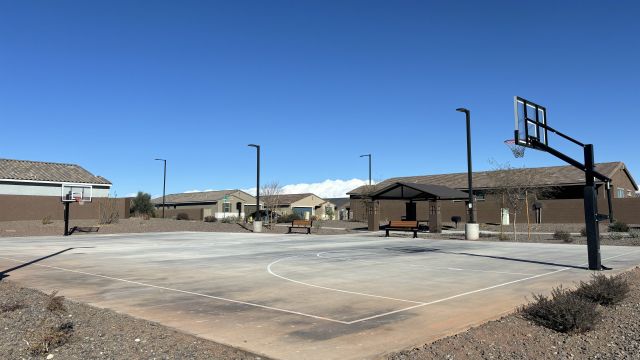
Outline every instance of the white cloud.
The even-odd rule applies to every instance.
[[[349,180],[334,179],[329,179],[316,183],[309,183],[289,184],[282,187],[282,193],[286,194],[313,193],[323,198],[347,197],[346,193],[360,186],[368,184],[368,182],[364,180],[354,178]],[[242,190],[250,194],[255,195],[256,191],[255,187]]]
[[[182,193],[192,193],[203,192],[214,191],[213,189],[209,189],[201,190],[196,189],[192,190],[185,191]]]

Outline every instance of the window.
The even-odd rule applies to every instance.
[[[231,204],[229,203],[223,203],[223,212],[231,212]]]
[[[616,194],[616,198],[624,198],[625,196],[625,189],[623,188],[617,188]]]

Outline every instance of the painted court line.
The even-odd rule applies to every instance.
[[[142,286],[171,291],[218,300],[250,306],[302,316],[347,325],[358,323],[406,311],[417,308],[439,303],[477,293],[525,281],[550,275],[571,269],[574,269],[568,267],[542,274],[532,276],[487,287],[455,295],[429,302],[419,302],[404,300],[406,302],[413,302],[415,305],[404,308],[351,321],[343,321],[290,310],[282,309],[264,305],[236,300],[167,287],[161,286],[130,280],[65,268],[41,264],[33,264],[31,265],[47,268],[75,273],[129,283]],[[640,250],[605,258],[601,260],[608,260],[640,252]],[[4,257],[0,257],[2,259],[19,263],[27,263],[27,261]],[[368,294],[360,294],[366,296],[374,296],[384,298],[379,296]],[[276,260],[273,264],[277,262],[294,256]],[[577,266],[583,266],[588,263],[584,263]],[[357,294],[354,291],[349,293]],[[329,287],[324,289],[331,290]],[[293,281],[299,283],[298,281]]]
[[[296,280],[280,275],[276,273],[272,270],[272,266],[284,260],[300,257],[304,255],[296,255],[294,256],[284,257],[270,263],[266,268],[269,274],[287,281],[311,287],[332,291],[337,292],[350,294],[368,297],[377,298],[396,301],[417,304],[424,304],[423,302],[389,297],[345,290],[327,287],[322,286],[308,283]]]
[[[103,278],[111,280],[124,282],[142,286],[171,291],[209,298],[224,301],[251,306],[298,315],[343,324],[348,324],[348,322],[304,313],[290,310],[282,309],[264,305],[225,298],[204,294],[178,289],[161,286],[135,281],[98,274],[53,266],[40,264],[31,264],[33,265],[53,269],[86,275]],[[0,257],[2,259],[22,263],[28,263],[25,261],[4,257]]]
[[[505,286],[516,283],[550,275],[571,269],[571,267],[567,267],[561,269],[546,273],[532,276],[487,287],[455,295],[441,299],[403,309],[388,312],[348,322],[349,325],[393,314],[412,309],[434,304],[443,302],[457,298],[481,292]],[[640,250],[605,258],[601,260],[609,260],[615,258],[640,252]],[[584,266],[589,263],[584,263],[577,266]]]
[[[344,255],[341,257],[339,253],[346,251],[358,251],[354,249],[355,250],[344,250],[320,252],[316,254],[317,257],[325,259],[344,259],[350,261],[355,261],[366,262],[370,264],[387,264],[386,262],[366,259],[361,259],[357,258],[358,256],[373,255],[381,255],[377,253],[359,253],[355,255]],[[428,270],[439,270],[460,271],[481,272],[501,274],[516,275],[530,276],[537,274],[514,272],[498,271],[486,270],[472,269],[448,267],[435,267],[423,265],[412,264],[408,264],[408,266],[422,268]],[[322,256],[325,254],[334,254],[337,256]]]

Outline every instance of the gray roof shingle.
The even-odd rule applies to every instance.
[[[173,194],[169,194],[165,196],[165,203],[169,204],[172,203],[183,203],[206,202],[213,202],[218,201],[223,199],[225,195],[228,195],[239,192],[242,190],[233,189],[231,190],[220,190],[199,192],[181,193]],[[153,204],[162,204],[162,197],[159,197],[152,200]]]
[[[280,205],[289,205],[302,199],[313,195],[315,195],[311,193],[304,193],[300,194],[283,194],[277,195],[278,203]],[[263,200],[268,203],[271,199],[276,197],[276,195],[270,195],[268,196],[261,196],[261,199],[265,199]]]
[[[549,167],[514,169],[510,171],[517,171],[521,176],[525,176],[535,181],[532,185],[545,186],[575,185],[584,183],[584,172],[572,166],[553,166]],[[402,182],[441,185],[456,189],[468,189],[467,172],[462,173],[442,174],[416,176],[398,177],[387,179],[375,185],[372,186],[374,192],[396,182]],[[498,177],[495,175],[496,171],[473,172],[473,184],[475,189],[491,189],[497,186]],[[596,170],[604,175],[611,177],[613,173],[625,165],[621,162],[610,162],[596,164]],[[362,186],[348,192],[349,195],[359,195],[368,186]]]
[[[97,184],[111,185],[111,182],[100,176],[94,175],[85,169],[78,165],[72,164],[32,161],[24,160],[0,159],[0,179],[42,182],[76,183]]]

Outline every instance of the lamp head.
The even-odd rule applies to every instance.
[[[460,112],[469,113],[470,111],[468,109],[464,108],[457,108],[456,111]]]
[[[250,144],[247,146],[252,147],[258,148],[261,146],[254,144]]]

